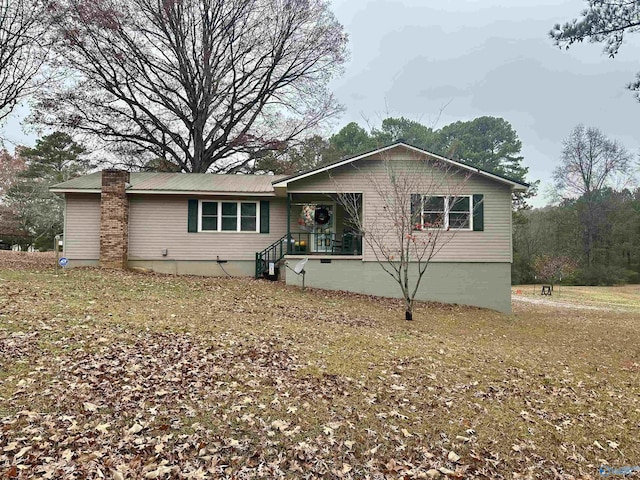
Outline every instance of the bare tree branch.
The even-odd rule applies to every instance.
[[[632,181],[631,164],[631,155],[620,142],[607,138],[602,131],[596,128],[578,125],[563,142],[560,164],[554,171],[554,178],[558,189],[570,196],[576,196],[589,195],[608,186],[615,186],[622,189]]]
[[[183,171],[197,172],[238,170],[255,158],[311,131],[341,110],[327,90],[328,81],[340,71],[346,57],[346,36],[324,0],[64,0],[57,5],[57,13],[61,19],[57,28],[63,39],[58,48],[59,66],[75,72],[74,81],[41,92],[32,121],[43,125],[86,133],[115,148],[123,148],[123,143],[173,162]]]
[[[361,234],[369,250],[383,270],[399,285],[405,304],[406,320],[412,319],[414,301],[429,264],[447,244],[452,241],[458,230],[471,228],[474,205],[470,196],[461,197],[470,175],[457,169],[448,163],[434,159],[413,159],[406,161],[383,157],[374,167],[369,161],[367,168],[360,171],[358,175],[363,175],[375,198],[367,197],[368,205],[375,205],[375,214],[362,212],[361,195],[347,192],[343,187],[336,185],[339,201],[356,230]],[[443,207],[440,214],[432,214],[427,211],[427,205],[430,199],[441,199]],[[465,201],[469,203],[465,213],[456,214],[454,204]]]
[[[19,102],[42,86],[48,79],[43,66],[46,59],[50,44],[50,37],[47,32],[48,21],[51,17],[48,13],[45,2],[38,0],[0,0],[0,122],[6,119]]]
[[[555,184],[559,192],[570,198],[580,198],[580,214],[584,229],[584,251],[589,267],[593,259],[593,248],[602,211],[599,205],[600,199],[598,194],[607,187],[614,187],[621,189],[629,185],[633,179],[631,168],[631,155],[619,141],[608,139],[601,130],[592,127],[586,128],[582,125],[578,125],[564,141],[561,156],[560,164],[554,171]]]

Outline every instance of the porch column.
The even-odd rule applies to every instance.
[[[291,253],[291,238],[290,225],[291,221],[290,217],[291,211],[291,194],[287,192],[287,242],[286,253],[289,254]]]

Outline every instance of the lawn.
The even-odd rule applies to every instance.
[[[640,465],[640,310],[582,310],[515,302],[513,316],[475,308],[419,304],[412,323],[403,320],[402,306],[394,300],[297,288],[248,279],[220,279],[109,272],[92,269],[72,270],[58,277],[44,264],[10,261],[0,258],[0,476],[22,478],[438,478],[599,478],[598,468]],[[612,290],[608,295],[612,303],[638,302]]]
[[[640,312],[640,285],[628,285],[609,287],[589,287],[556,285],[551,296],[546,296],[544,300],[562,304],[567,303],[575,305],[616,310],[627,310]],[[512,287],[512,294],[518,297],[541,299],[541,285],[521,285]]]

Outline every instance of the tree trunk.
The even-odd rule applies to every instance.
[[[405,320],[410,321],[414,320],[413,319],[412,313],[413,307],[411,299],[407,297],[405,297]]]

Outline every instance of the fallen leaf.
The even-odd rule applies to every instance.
[[[17,449],[19,444],[18,442],[14,441],[13,441],[9,443],[3,448],[4,453],[5,452],[10,452]]]
[[[274,420],[271,425],[275,428],[280,431],[284,431],[289,425],[290,424],[286,422],[281,420]]]
[[[32,446],[25,446],[15,455],[14,459],[16,460],[22,457],[22,456],[33,448]]]
[[[5,471],[4,476],[8,478],[12,478],[17,477],[17,468],[14,464],[14,466],[11,466],[9,469]]]
[[[127,431],[131,434],[136,434],[143,430],[144,427],[137,423],[136,423]]]
[[[456,463],[460,460],[461,457],[459,455],[452,451],[450,451],[447,457],[449,461]]]
[[[110,425],[109,423],[105,423],[103,424],[99,424],[94,428],[98,431],[102,433],[107,434],[108,432],[108,428]]]

